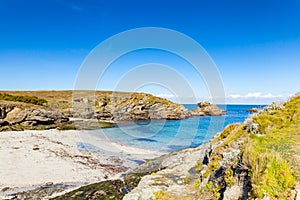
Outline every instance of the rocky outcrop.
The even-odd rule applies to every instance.
[[[212,104],[211,103],[207,101],[203,101],[203,102],[198,103],[198,107],[190,111],[189,112],[191,116],[203,116],[207,115],[212,116],[218,116],[226,114],[226,111],[221,109],[216,105]]]
[[[220,108],[205,101],[198,104],[198,108],[192,110],[188,110],[182,105],[170,101],[166,99],[143,93],[114,93],[98,95],[93,95],[94,93],[90,91],[82,91],[78,97],[73,97],[73,103],[69,105],[67,100],[59,100],[57,106],[50,106],[54,102],[49,99],[49,105],[43,106],[26,103],[6,103],[10,101],[0,103],[0,130],[18,130],[35,128],[38,126],[44,126],[44,128],[56,128],[62,124],[66,124],[70,118],[78,120],[97,120],[100,122],[108,122],[112,123],[120,121],[143,120],[155,120],[159,119],[176,120],[184,119],[192,116],[215,115],[220,115],[225,114],[225,111],[220,109]],[[74,130],[76,123],[72,122],[73,124],[61,129],[69,128]],[[84,126],[80,125],[80,127],[90,127],[86,122]],[[97,123],[93,128],[98,127]],[[54,94],[58,95],[59,91]]]
[[[183,106],[170,101],[169,100],[153,96],[154,95],[139,93],[132,93],[134,94],[120,95],[116,95],[101,97],[97,98],[94,107],[92,102],[89,106],[88,102],[93,101],[91,100],[82,98],[80,99],[75,99],[74,113],[75,117],[92,118],[96,118],[100,120],[120,121],[139,120],[162,119],[170,119],[175,120],[182,119],[186,118],[190,116],[189,111]]]
[[[259,111],[257,108],[250,108],[252,109],[245,110],[245,112],[256,113]]]
[[[240,146],[243,142],[243,139],[231,142],[230,147],[223,146],[224,140],[220,141],[217,135],[213,141],[196,148],[187,149],[176,152],[169,155],[165,155],[162,162],[156,159],[157,163],[161,163],[160,168],[157,172],[143,177],[138,186],[129,193],[122,199],[129,200],[136,200],[141,199],[145,200],[156,199],[183,199],[183,190],[185,199],[224,199],[228,200],[239,199],[248,199],[248,193],[251,189],[250,182],[248,175],[249,169],[246,165],[241,162],[241,155]],[[240,127],[239,125],[235,125],[229,128],[236,132]]]
[[[92,100],[85,99],[83,98],[75,100],[75,106],[74,115],[78,117],[89,118],[96,118],[100,120],[120,121],[137,120],[165,119],[171,120],[175,120],[184,119],[193,116],[204,116],[206,115],[217,116],[225,114],[226,112],[215,105],[211,104],[207,101],[202,102],[198,103],[198,107],[192,110],[188,110],[182,105],[169,101],[169,100],[153,96],[154,95],[139,93],[134,93],[129,95],[115,96],[107,96],[100,98],[96,98],[95,108],[92,103],[89,107],[87,102],[91,102]]]
[[[44,107],[38,106],[27,106],[23,104],[19,104],[1,103],[0,106],[0,130],[14,130],[33,129],[39,126],[45,126],[45,128],[54,128],[68,122],[70,120],[65,117],[62,113],[56,110],[48,109]]]

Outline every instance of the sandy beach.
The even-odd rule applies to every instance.
[[[119,178],[121,174],[137,166],[136,160],[141,160],[147,158],[151,158],[161,155],[157,152],[153,152],[146,150],[129,147],[109,141],[103,137],[94,137],[89,134],[84,134],[84,131],[69,131],[48,130],[44,131],[35,131],[3,132],[0,133],[0,156],[1,160],[0,165],[0,189],[1,193],[8,193],[10,190],[18,188],[28,188],[46,184],[69,183],[67,182],[76,183],[79,185],[110,179]],[[91,150],[91,147],[98,146],[101,144],[101,148]]]

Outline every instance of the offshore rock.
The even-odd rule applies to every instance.
[[[190,111],[190,115],[193,116],[203,116],[207,115],[212,116],[218,116],[226,114],[226,111],[221,109],[216,105],[214,105],[207,101],[203,101],[203,102],[198,103],[198,107]]]

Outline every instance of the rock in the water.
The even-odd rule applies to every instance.
[[[256,113],[258,112],[258,109],[256,108],[252,108],[248,110],[245,110],[245,112],[249,112]]]
[[[222,115],[226,113],[226,111],[219,108],[218,106],[214,105],[207,101],[203,101],[203,102],[198,103],[198,107],[190,111],[191,116],[202,116],[207,115],[214,116],[218,116]]]

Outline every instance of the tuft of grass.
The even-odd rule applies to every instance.
[[[199,188],[201,184],[201,180],[197,179],[194,183],[193,186],[194,189],[198,189]]]
[[[230,187],[234,185],[235,183],[235,181],[233,179],[233,170],[232,169],[228,169],[225,173],[225,181],[228,187]]]
[[[173,200],[177,198],[172,195],[166,192],[167,191],[159,190],[161,191],[154,192],[154,197],[155,195],[154,199],[157,200]]]
[[[225,138],[236,128],[236,124],[231,124],[226,127],[225,128],[219,135],[218,138],[218,140],[221,140]]]

